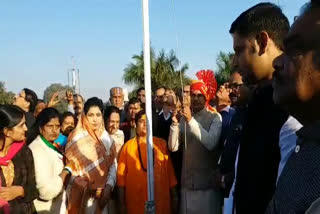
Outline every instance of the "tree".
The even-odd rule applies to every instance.
[[[13,103],[13,99],[15,95],[13,92],[9,91],[7,91],[5,87],[5,83],[0,81],[0,104],[11,104]]]
[[[43,99],[45,103],[48,103],[55,92],[59,92],[59,97],[58,95],[59,101],[59,103],[53,107],[55,108],[61,113],[62,113],[68,110],[67,109],[68,104],[66,100],[64,98],[67,90],[69,90],[74,91],[68,86],[63,86],[62,84],[58,83],[54,83],[47,87],[44,92]]]
[[[217,66],[217,70],[215,75],[218,85],[220,85],[228,81],[232,71],[232,59],[234,55],[233,53],[229,52],[227,53],[220,51],[217,57],[216,62]]]
[[[180,71],[182,76],[183,82],[185,84],[189,84],[190,80],[185,74],[185,73],[188,68],[188,64],[185,64],[180,67],[180,62],[172,49],[168,54],[163,50],[160,51],[158,56],[156,56],[154,51],[151,47],[150,59],[151,57],[151,86],[153,91],[157,88],[161,86],[165,86],[169,88],[174,89],[181,88]],[[129,64],[124,70],[123,79],[126,84],[135,85],[135,89],[139,88],[144,86],[144,56],[142,51],[139,55],[135,55],[131,58],[135,61]]]

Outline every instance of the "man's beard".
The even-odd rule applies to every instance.
[[[73,131],[74,127],[70,126],[69,126],[61,133],[65,136],[68,137],[71,132]]]

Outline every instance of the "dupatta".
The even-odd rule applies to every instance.
[[[67,188],[68,204],[68,213],[82,213],[86,205],[88,199],[93,196],[95,197],[97,191],[104,188],[108,178],[109,169],[114,162],[116,157],[116,148],[114,142],[106,131],[103,124],[98,131],[94,132],[84,114],[83,113],[75,130],[69,136],[65,151],[66,160],[66,164],[72,171],[72,177]]]
[[[8,152],[6,156],[2,157],[0,157],[0,163],[3,173],[4,176],[7,183],[7,186],[11,186],[12,183],[14,178],[14,166],[11,161],[22,148],[25,144],[25,142],[23,141],[21,142],[16,142],[11,145]],[[10,207],[8,201],[5,200],[0,198],[0,208],[4,210],[2,211],[6,214],[9,214],[10,212]],[[0,178],[0,189],[2,186],[2,182]]]

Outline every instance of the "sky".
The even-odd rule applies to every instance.
[[[74,66],[80,70],[81,93],[86,98],[97,96],[105,101],[109,98],[109,89],[114,86],[121,86],[131,90],[133,86],[125,85],[122,79],[124,69],[132,60],[132,55],[140,53],[143,47],[142,18],[141,0],[0,0],[0,80],[5,82],[7,90],[17,93],[24,87],[32,89],[42,98],[44,89],[53,83],[68,84],[67,70]],[[257,0],[149,0],[150,26],[151,45],[158,53],[162,48],[168,52],[173,48],[182,64],[188,63],[189,69],[187,73],[188,77],[195,77],[196,70],[205,69],[216,69],[216,57],[220,51],[232,51],[232,39],[228,31],[231,24],[240,13],[261,1]],[[271,2],[279,4],[291,23],[295,15],[299,14],[299,8],[308,0],[276,0]]]

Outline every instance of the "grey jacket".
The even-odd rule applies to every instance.
[[[192,190],[204,190],[212,188],[213,175],[217,167],[218,160],[220,155],[220,152],[218,148],[218,144],[221,133],[222,125],[222,120],[220,114],[211,112],[204,108],[203,110],[194,115],[188,123],[186,123],[183,117],[178,125],[171,124],[168,144],[171,151],[174,152],[178,150],[179,146],[183,146],[183,162],[181,183],[183,187]],[[185,129],[186,131],[186,138],[185,135]]]

